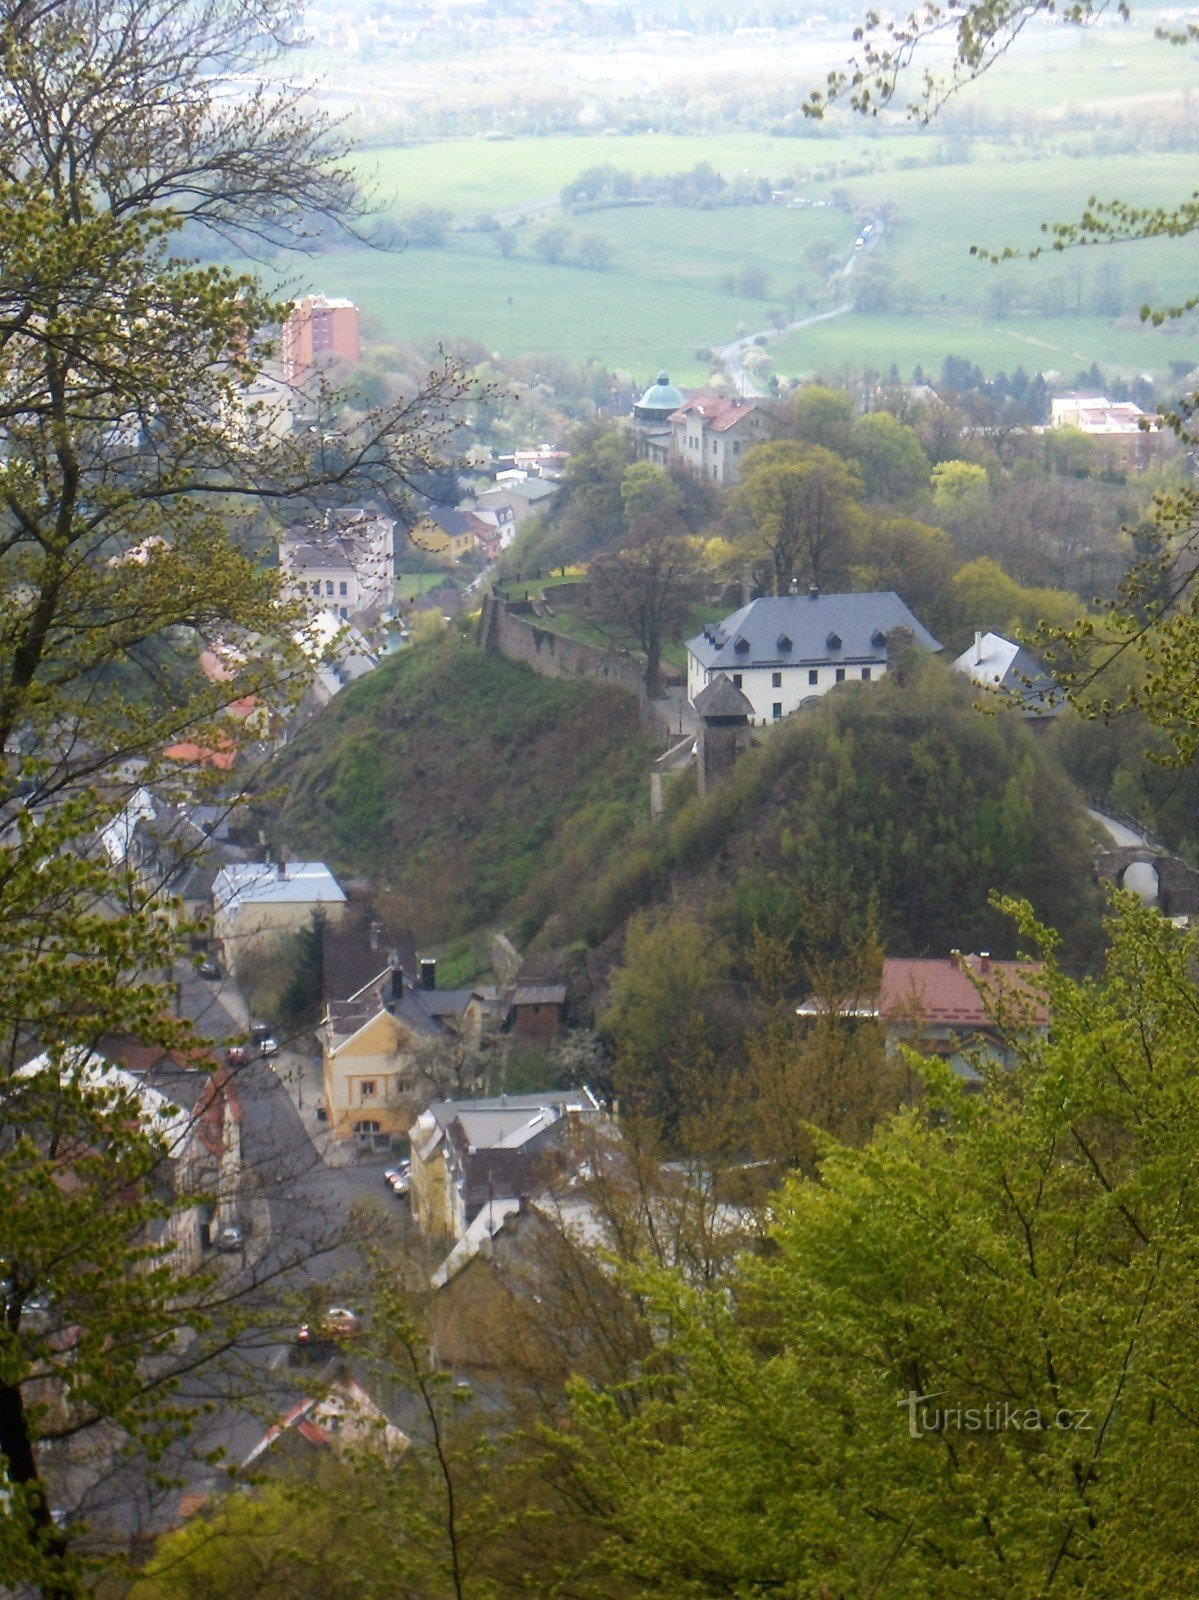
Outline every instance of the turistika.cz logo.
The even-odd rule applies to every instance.
[[[1068,1431],[1091,1431],[1091,1411],[1063,1407],[1049,1411],[1009,1401],[992,1402],[982,1406],[935,1406],[929,1403],[945,1398],[947,1390],[923,1394],[911,1390],[897,1401],[898,1407],[907,1409],[909,1434],[914,1439],[930,1434]]]

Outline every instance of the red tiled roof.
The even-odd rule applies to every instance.
[[[753,403],[716,396],[702,396],[688,401],[669,418],[672,423],[676,420],[684,421],[690,413],[703,418],[708,428],[713,431],[725,431],[757,409]]]
[[[955,959],[887,958],[884,963],[877,1013],[883,1021],[908,1017],[925,1025],[981,1029],[994,1027],[990,1011],[1005,998],[1031,1006],[1030,1020],[1036,1027],[1048,1024],[1048,1006],[1036,983],[1041,967],[1025,962],[995,960],[977,955],[965,955]],[[983,984],[983,993],[976,988],[971,975]]]

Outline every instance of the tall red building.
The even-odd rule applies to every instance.
[[[322,295],[311,295],[297,302],[283,327],[283,357],[285,382],[296,383],[314,366],[326,366],[336,363],[356,365],[360,358],[359,319],[358,309],[351,300],[328,298]]]

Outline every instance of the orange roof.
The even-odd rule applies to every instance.
[[[216,749],[205,747],[189,741],[183,741],[165,749],[163,753],[166,758],[191,765],[209,766],[219,771],[228,771],[234,766],[236,759],[236,750],[230,746]]]
[[[1036,984],[1042,969],[1039,964],[993,959],[985,955],[963,955],[941,959],[886,958],[876,1012],[882,1020],[900,1020],[909,1017],[923,1025],[985,1029],[994,1027],[992,1011],[1005,1002],[1029,1008],[1029,1022],[1042,1028],[1048,1023],[1048,1009],[1044,993]]]

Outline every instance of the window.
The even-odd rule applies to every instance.
[[[809,669],[808,674],[808,685],[813,686],[818,685],[819,677],[818,669]]]
[[[774,719],[781,719],[782,715],[782,702],[775,702],[772,706],[772,715]]]
[[[332,580],[327,580],[325,584],[325,592],[326,596],[332,596],[334,593],[334,584]]]
[[[735,673],[732,677],[732,682],[735,687],[740,688],[742,687],[742,673]]]
[[[348,608],[342,605],[339,609],[339,615],[341,619],[348,620]]]
[[[845,669],[841,667],[835,668],[835,680],[838,684],[845,680]]]
[[[346,581],[340,581],[339,583],[338,592],[340,596],[347,596],[348,592],[348,585]]]
[[[776,671],[772,673],[772,688],[780,688],[782,685],[782,675],[781,671]]]
[[[739,441],[734,440],[732,444],[732,452],[734,456],[739,455]]]
[[[377,1084],[377,1080],[362,1080],[360,1084],[360,1098],[363,1100],[374,1098],[376,1094]]]
[[[861,668],[861,679],[864,681],[870,681],[871,677],[871,668],[869,666]]]

